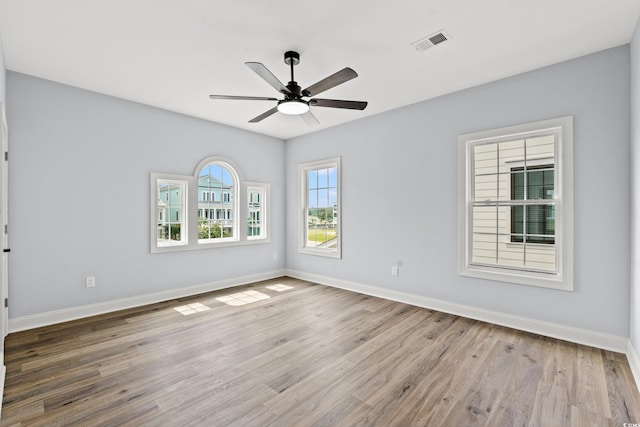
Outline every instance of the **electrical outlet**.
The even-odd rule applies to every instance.
[[[392,276],[398,276],[399,274],[399,267],[397,266],[392,266],[391,271]]]
[[[95,276],[87,276],[85,280],[86,288],[90,288],[95,287],[96,283],[96,281]]]

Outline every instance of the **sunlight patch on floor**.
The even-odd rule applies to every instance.
[[[192,303],[194,304],[190,304],[182,306],[176,307],[175,310],[185,316],[199,312],[205,311],[210,309],[210,308],[200,303]]]
[[[264,286],[268,289],[273,290],[279,292],[295,288],[292,286],[281,284],[278,284],[274,285]]]
[[[256,291],[251,290],[217,298],[215,299],[217,300],[231,306],[240,306],[254,302],[270,298],[269,296],[263,293]]]

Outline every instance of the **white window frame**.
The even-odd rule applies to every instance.
[[[241,181],[237,167],[228,160],[217,156],[213,156],[205,159],[199,163],[194,172],[194,179],[197,186],[199,177],[201,170],[210,165],[217,165],[226,169],[230,174],[234,182],[233,189],[231,193],[221,189],[222,199],[219,203],[224,203],[231,200],[231,206],[232,212],[229,219],[226,211],[226,206],[219,207],[223,212],[223,220],[231,219],[232,223],[232,237],[225,237],[206,239],[197,238],[198,245],[217,245],[232,242],[237,242],[241,240],[240,213],[240,195]],[[198,220],[196,211],[196,225]]]
[[[270,242],[270,184],[255,182],[244,182],[236,165],[228,159],[214,155],[203,160],[196,166],[193,175],[180,175],[154,172],[150,172],[150,253],[158,253],[183,251],[268,243]],[[212,163],[217,163],[227,168],[232,174],[234,181],[233,203],[231,207],[231,216],[225,208],[220,208],[220,219],[232,216],[234,229],[232,237],[226,238],[208,239],[204,242],[198,239],[198,179],[201,168]],[[182,220],[185,229],[184,244],[173,245],[169,246],[158,245],[157,232],[158,208],[158,184],[164,181],[175,181],[185,184],[184,207],[182,211]],[[248,236],[246,219],[248,215],[247,192],[247,186],[264,189],[262,204],[262,219],[261,236]],[[217,217],[217,209],[212,209],[212,215]]]
[[[573,291],[573,116],[553,119],[462,135],[458,136],[458,216],[459,252],[458,266],[460,275],[477,278],[570,291]],[[472,230],[471,217],[473,180],[472,159],[471,150],[475,145],[535,136],[538,134],[555,132],[555,200],[556,208],[555,231],[556,271],[552,273],[545,273],[510,267],[475,265],[471,262],[472,244]]]
[[[299,195],[299,215],[298,238],[299,244],[298,253],[341,259],[342,224],[341,183],[341,157],[333,158],[303,163],[298,166],[298,181],[300,186]],[[332,248],[312,247],[307,245],[307,238],[306,234],[307,226],[307,204],[308,206],[307,172],[316,169],[331,168],[336,166],[337,174],[336,179],[337,199],[337,208],[334,215],[336,222],[337,239],[336,246]]]
[[[261,214],[260,223],[260,234],[256,236],[247,236],[247,240],[252,241],[267,241],[270,239],[269,218],[269,207],[268,200],[270,200],[270,185],[266,183],[251,182],[247,182],[244,192],[246,196],[246,201],[245,205],[247,210],[247,219],[249,215],[249,191],[257,191],[261,194],[260,201],[260,210]]]
[[[151,207],[150,234],[151,252],[155,253],[171,251],[183,250],[188,247],[191,240],[189,235],[190,229],[188,218],[190,193],[189,195],[189,184],[191,180],[191,176],[186,176],[170,174],[151,173],[150,180],[150,199]],[[165,246],[158,243],[158,231],[157,226],[160,213],[158,207],[158,202],[159,198],[158,189],[160,183],[174,184],[183,186],[183,201],[181,209],[183,213],[181,221],[181,239]],[[164,216],[164,220],[171,222],[173,219],[169,212]]]

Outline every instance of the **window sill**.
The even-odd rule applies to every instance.
[[[484,267],[475,266],[468,266],[460,270],[459,274],[463,276],[523,285],[553,289],[567,291],[573,291],[573,282],[567,278],[563,279],[559,274],[551,273],[524,272],[514,269]]]
[[[186,251],[203,250],[221,248],[262,244],[271,243],[269,238],[264,239],[236,240],[230,240],[212,243],[203,243],[190,245],[174,246],[151,247],[150,253],[158,253],[177,252]]]
[[[336,250],[317,249],[309,248],[299,248],[298,253],[317,256],[325,257],[330,258],[341,259],[341,254]]]

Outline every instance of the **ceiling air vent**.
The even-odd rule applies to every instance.
[[[450,39],[450,35],[444,30],[440,30],[440,31],[420,39],[414,42],[410,44],[417,50],[415,51],[421,52],[432,47]]]

